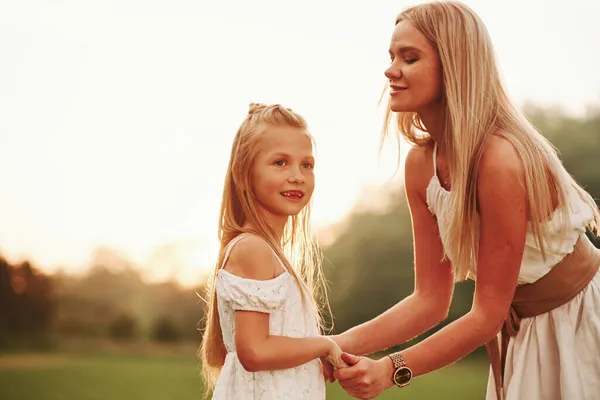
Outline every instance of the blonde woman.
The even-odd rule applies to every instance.
[[[322,282],[321,261],[310,231],[309,205],[314,188],[314,159],[312,149],[312,138],[302,117],[291,110],[279,105],[252,104],[234,139],[223,192],[219,230],[221,249],[212,280],[207,287],[207,308],[206,325],[200,351],[207,394],[216,400],[311,400],[326,399],[320,358],[339,367],[346,366],[341,360],[341,350],[335,342],[319,332],[319,315],[316,298]]]
[[[446,318],[452,298],[454,282],[470,278],[477,282],[471,311],[413,347],[378,360],[343,354],[343,359],[354,366],[333,373],[350,395],[369,400],[391,386],[406,386],[414,378],[450,365],[485,344],[492,363],[486,399],[535,400],[571,399],[588,400],[600,397],[600,253],[586,237],[586,228],[597,231],[600,221],[597,205],[563,167],[553,147],[510,102],[499,76],[492,45],[484,24],[472,10],[459,2],[434,2],[408,8],[398,16],[389,47],[391,63],[385,74],[389,81],[389,121],[394,121],[400,133],[415,145],[407,155],[405,173],[406,191],[412,218],[415,247],[415,292],[381,315],[334,338],[347,354],[369,354],[402,343],[428,330]]]

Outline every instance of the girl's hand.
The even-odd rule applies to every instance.
[[[332,364],[323,357],[320,358],[320,359],[322,367],[323,376],[325,381],[328,381],[332,383],[336,380],[334,376],[334,368]]]
[[[335,341],[327,337],[323,337],[328,341],[327,348],[327,353],[324,358],[326,362],[330,363],[334,370],[344,368],[349,366],[342,358],[343,353],[341,349]]]

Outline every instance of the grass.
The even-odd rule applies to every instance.
[[[160,359],[149,359],[144,357],[87,356],[83,357],[62,357],[52,366],[52,361],[44,362],[37,368],[32,361],[19,368],[4,369],[0,370],[0,398],[4,400],[66,400],[135,399],[146,400],[171,399],[175,400],[198,399],[202,389],[196,370],[197,366],[193,360],[172,358]],[[35,356],[38,361],[42,361],[45,357]]]
[[[154,351],[150,353],[124,354],[97,350],[81,354],[65,352],[0,355],[0,399],[5,400],[157,400],[173,400],[202,399],[202,386],[199,377],[199,367],[192,351],[183,355],[181,351]],[[414,380],[409,387],[402,389],[390,389],[377,399],[395,399],[400,397],[410,399],[484,399],[488,368],[485,362],[480,360],[467,359],[441,371]],[[337,384],[328,384],[327,400],[351,399]]]

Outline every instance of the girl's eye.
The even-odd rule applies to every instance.
[[[412,64],[418,60],[417,58],[407,58],[403,60],[405,61],[404,62],[408,64]]]
[[[304,164],[303,162],[303,167],[307,169],[313,169],[314,167],[314,165],[313,164],[309,162],[305,162]]]
[[[281,159],[282,160],[278,160],[274,162],[275,165],[280,166],[285,166],[286,163],[285,160]]]

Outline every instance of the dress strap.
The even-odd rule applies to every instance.
[[[273,254],[279,263],[282,268],[285,272],[289,272],[287,267],[286,266],[274,250],[272,248]]]
[[[240,234],[233,239],[227,244],[225,253],[222,264],[220,268],[224,267],[227,261],[234,246],[245,237],[249,236],[252,234],[245,232]],[[273,254],[278,262],[285,272],[289,272],[286,266],[274,250],[269,246]],[[261,238],[261,240],[265,240]]]
[[[433,157],[433,173],[436,177],[437,175],[437,142],[434,142]]]
[[[220,269],[224,267],[230,255],[231,251],[235,245],[236,244],[244,237],[245,237],[249,234],[247,233],[241,233],[230,241],[227,245],[226,248],[225,253],[222,264],[221,263]]]

